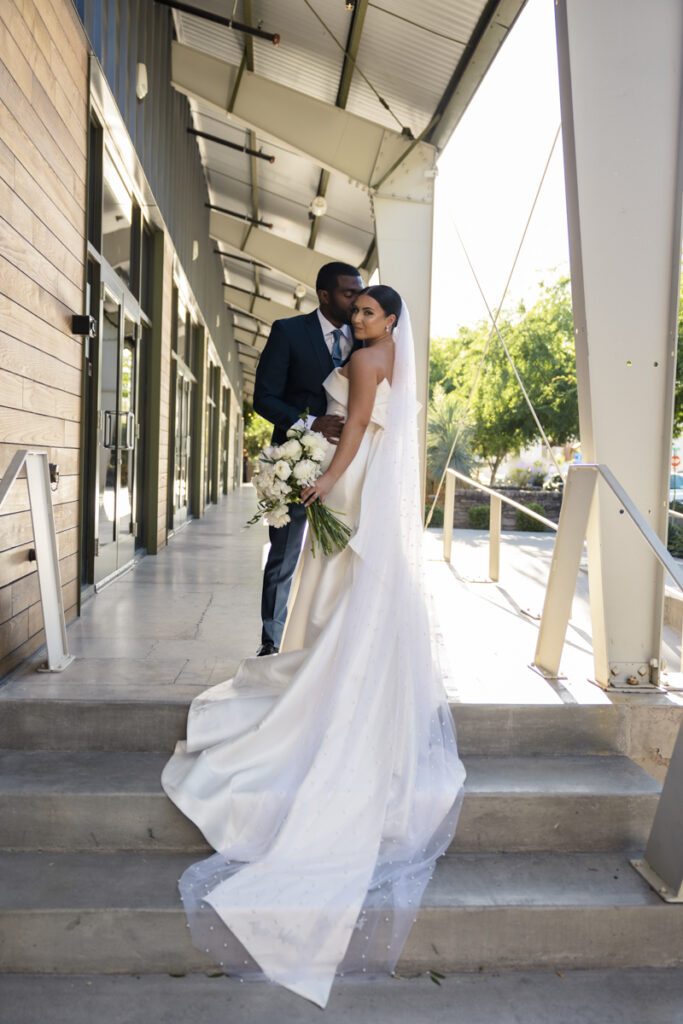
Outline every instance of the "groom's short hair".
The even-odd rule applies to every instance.
[[[316,291],[331,291],[338,286],[338,278],[343,275],[354,276],[361,276],[358,268],[346,263],[338,261],[334,261],[326,264],[321,267],[318,273],[316,281]]]

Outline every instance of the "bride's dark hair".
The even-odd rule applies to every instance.
[[[396,318],[396,323],[398,323],[402,306],[402,301],[401,297],[397,291],[389,286],[385,285],[376,285],[365,288],[359,295],[367,295],[377,301],[386,315],[388,316],[393,314]]]

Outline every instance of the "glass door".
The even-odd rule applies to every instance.
[[[138,325],[128,316],[124,315],[118,411],[118,434],[117,438],[119,465],[117,500],[117,568],[134,558],[137,527],[135,520],[136,498],[136,443],[138,432],[136,414],[136,401],[138,390]]]
[[[136,498],[136,445],[138,434],[136,418],[138,400],[139,352],[139,325],[126,308],[121,293],[105,287],[103,291],[99,355],[97,429],[97,505],[93,579],[96,584],[129,563],[134,557],[137,527],[135,520]]]
[[[174,528],[185,522],[189,514],[190,492],[190,471],[192,440],[191,436],[193,377],[178,360],[176,371],[175,418],[175,429],[174,433],[175,443],[173,507],[173,524]]]

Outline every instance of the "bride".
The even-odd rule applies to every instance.
[[[195,943],[230,974],[272,980],[325,1007],[335,975],[372,976],[394,970],[437,859],[452,840],[461,802],[464,778],[451,717],[432,650],[429,615],[423,578],[414,350],[408,311],[393,288],[375,285],[359,294],[352,319],[355,336],[366,345],[327,377],[328,410],[347,419],[329,467],[304,494],[307,503],[319,499],[344,516],[354,533],[346,550],[324,557],[305,546],[280,655],[243,660],[234,678],[202,693],[190,706],[186,741],[179,743],[161,778],[166,793],[201,830],[217,853],[185,871],[179,885]]]

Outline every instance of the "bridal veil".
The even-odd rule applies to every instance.
[[[405,305],[394,332],[396,356],[384,432],[370,454],[362,490],[359,528],[350,542],[353,551],[336,608],[310,649],[243,661],[234,679],[211,689],[192,702],[187,735],[164,771],[163,784],[169,795],[200,828],[218,853],[185,871],[180,886],[194,942],[228,972],[245,978],[266,976],[325,1007],[335,975],[371,976],[394,970],[436,861],[452,840],[461,802],[464,774],[433,645],[422,558],[422,528],[413,335]]]

